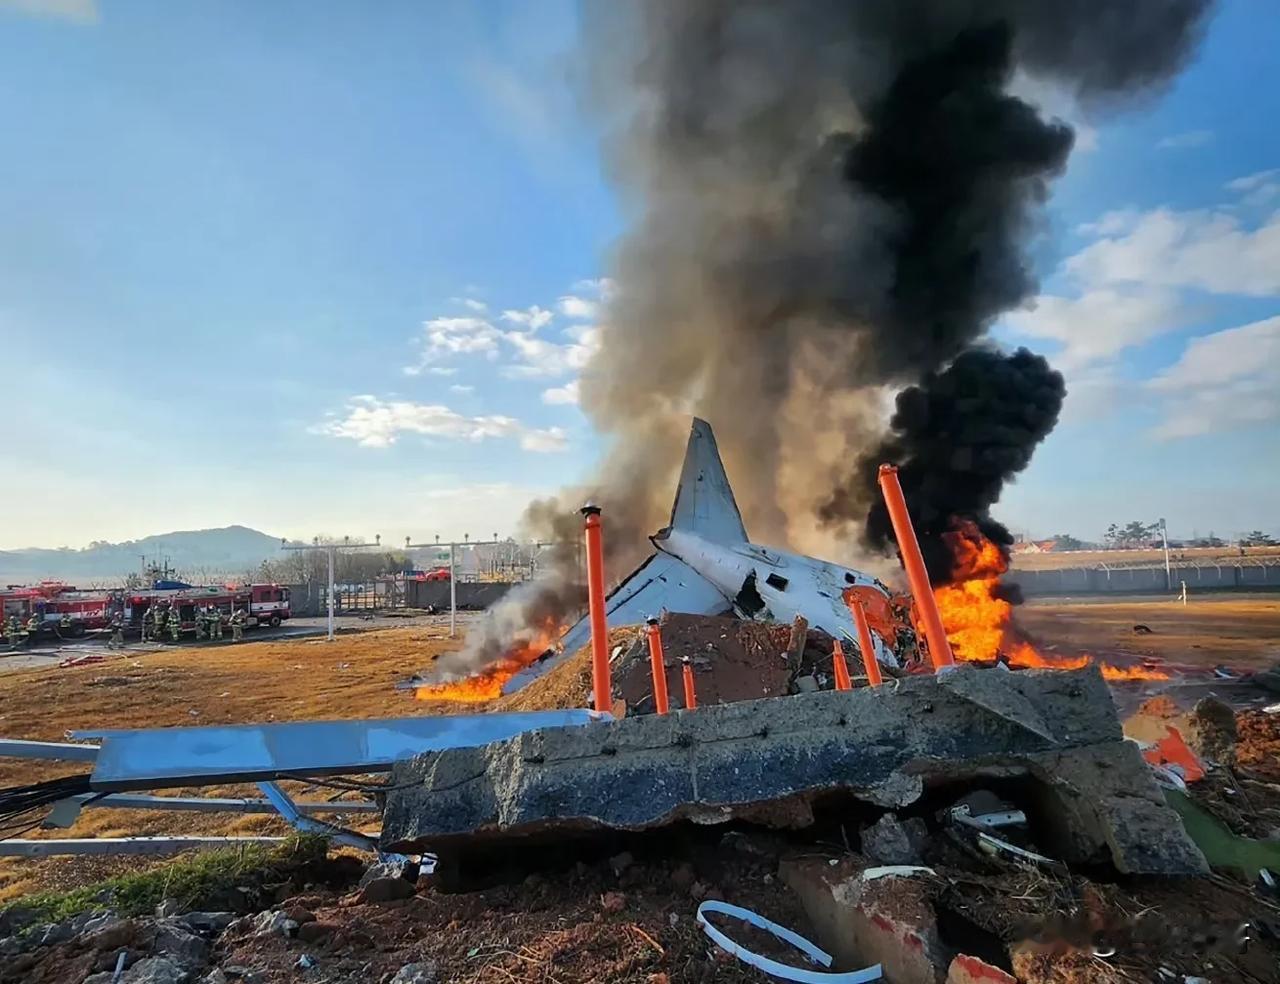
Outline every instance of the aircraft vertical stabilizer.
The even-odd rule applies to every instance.
[[[677,529],[696,534],[709,541],[722,544],[734,544],[747,541],[747,534],[721,459],[712,429],[706,421],[694,417],[668,529]]]

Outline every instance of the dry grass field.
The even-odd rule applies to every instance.
[[[1046,649],[1063,653],[1124,654],[1155,657],[1175,667],[1207,669],[1222,663],[1240,671],[1261,669],[1280,662],[1280,598],[1221,595],[1196,597],[1186,606],[1170,600],[1033,600],[1015,609],[1015,622]],[[1151,633],[1135,632],[1134,625],[1146,625]]]
[[[68,730],[91,727],[156,727],[319,719],[391,717],[430,713],[469,713],[478,706],[419,703],[393,685],[460,643],[447,638],[446,627],[422,626],[342,634],[332,643],[316,638],[186,647],[142,654],[128,653],[103,663],[72,668],[44,668],[0,674],[0,736],[61,741]],[[1280,600],[1224,598],[1198,599],[1186,607],[1166,601],[1032,602],[1018,609],[1017,620],[1041,645],[1062,652],[1123,653],[1157,656],[1170,664],[1209,667],[1222,662],[1243,670],[1280,661]],[[33,830],[24,836],[119,836],[129,834],[286,834],[283,822],[266,815],[171,813],[98,809],[86,811],[71,829],[47,832]],[[0,858],[0,902],[38,887],[76,884],[155,862],[129,858],[101,859],[68,858],[33,861]],[[84,771],[83,766],[0,759],[0,787]],[[257,796],[251,786],[199,790],[202,795]],[[1149,625],[1152,634],[1135,635],[1133,624]],[[501,705],[524,708],[520,700],[511,698]]]
[[[440,707],[414,701],[411,692],[394,690],[394,685],[459,643],[448,639],[446,628],[416,626],[339,635],[333,643],[317,638],[184,647],[142,654],[132,653],[82,667],[33,669],[0,675],[0,736],[59,741],[71,730],[90,727],[139,728],[298,720],[394,717],[442,711]],[[171,813],[102,809],[85,811],[71,829],[52,831],[32,830],[23,836],[81,837],[138,834],[283,834],[289,831],[282,822],[269,815]],[[138,859],[56,859],[34,862],[0,857],[0,901],[35,887],[81,880],[89,872],[105,874],[146,864]],[[0,786],[10,786],[85,771],[85,766],[0,758]],[[171,791],[178,795],[259,796],[251,785]],[[323,793],[311,792],[306,798],[323,798]]]

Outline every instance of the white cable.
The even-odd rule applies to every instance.
[[[823,967],[829,967],[833,959],[830,955],[802,936],[750,910],[719,901],[710,900],[700,903],[697,912],[697,919],[706,934],[721,948],[743,962],[777,978],[809,984],[862,984],[882,979],[881,964],[859,970],[841,973],[810,970],[783,964],[749,950],[734,941],[710,923],[704,913],[715,912],[737,919],[764,930],[801,951],[810,961]]]

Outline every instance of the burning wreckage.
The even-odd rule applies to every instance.
[[[797,946],[817,965],[872,966],[831,980],[937,981],[963,963],[981,980],[1002,971],[938,936],[954,864],[977,864],[992,885],[1005,873],[1062,881],[1080,867],[1132,876],[1204,876],[1211,868],[1182,822],[1188,807],[1164,786],[1185,786],[1200,764],[1173,730],[1147,748],[1126,738],[1100,665],[1041,659],[1025,641],[1008,654],[1012,629],[993,589],[931,585],[892,468],[880,474],[912,591],[896,597],[883,582],[854,570],[749,542],[709,425],[695,420],[669,526],[653,538],[656,554],[605,597],[598,509],[586,510],[589,613],[554,651],[482,670],[492,682],[498,672],[518,698],[568,670],[579,642],[589,654],[594,708],[492,712],[396,719],[76,733],[98,745],[4,741],[0,754],[92,763],[91,773],[3,793],[27,811],[52,805],[51,823],[67,826],[82,807],[275,811],[298,828],[431,874],[432,885],[458,891],[620,842],[718,827],[801,839],[779,855],[778,876],[794,892],[826,951],[750,910],[704,898],[698,916],[709,937],[744,961],[785,979],[826,979],[735,944],[722,927],[724,916],[740,918]],[[232,837],[0,840],[0,854],[162,853],[238,842]],[[374,795],[365,801],[297,803],[279,781],[380,773],[390,781],[352,785]],[[138,791],[229,783],[256,782],[262,801],[148,797]],[[383,816],[378,835],[345,829],[316,815],[374,812]],[[648,622],[626,653],[610,652],[608,628]],[[682,630],[701,640],[697,659],[709,672],[702,703]],[[947,592],[978,600],[982,616],[959,625]],[[981,544],[970,567],[978,581],[1001,570]],[[819,864],[812,854],[837,830],[847,846]],[[847,844],[849,821],[862,827],[858,854]],[[667,695],[684,687],[682,709]]]
[[[1172,874],[1204,871],[1204,861],[1164,802],[1137,746],[1124,740],[1100,670],[1081,661],[1045,661],[1025,642],[1006,655],[1007,603],[996,604],[985,579],[1001,572],[984,545],[973,566],[979,591],[968,581],[933,591],[892,467],[880,474],[912,592],[897,596],[882,582],[854,569],[750,543],[709,424],[694,420],[669,525],[651,539],[657,552],[605,597],[598,509],[585,510],[590,611],[549,651],[525,644],[478,675],[515,693],[553,672],[581,646],[590,643],[594,710],[548,710],[348,722],[313,722],[131,731],[87,730],[74,737],[101,739],[98,746],[4,740],[0,754],[94,763],[92,773],[20,791],[26,809],[52,804],[64,822],[82,807],[226,809],[221,802],[138,797],[131,792],[237,781],[260,784],[263,810],[276,810],[295,825],[366,849],[443,853],[455,859],[511,839],[659,828],[684,819],[713,823],[742,819],[804,828],[832,797],[846,796],[882,808],[906,809],[935,787],[993,777],[1027,777],[1057,827],[1066,860],[1111,862],[1123,872]],[[698,709],[693,662],[685,655],[670,689],[684,688],[684,711],[670,713],[662,635],[682,619],[718,625],[723,615],[781,628],[789,641],[764,654],[783,673],[769,685],[747,684]],[[386,823],[377,839],[312,819],[324,804],[295,804],[276,784],[282,778],[389,772],[393,780],[380,806]],[[632,702],[615,703],[607,629],[648,621],[646,672],[622,688]],[[98,843],[0,841],[0,852],[36,855],[80,851],[185,849],[193,840]],[[978,599],[989,626],[953,622],[968,606],[949,599]],[[1009,666],[1050,666],[1074,672],[1010,673]],[[795,685],[800,666],[809,667],[808,684]],[[419,696],[439,697],[442,686],[425,686]],[[860,661],[860,672],[851,673],[845,652]],[[696,659],[714,668],[715,651]],[[623,787],[644,795],[616,796]]]

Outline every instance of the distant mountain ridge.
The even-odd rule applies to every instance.
[[[28,583],[44,579],[75,581],[114,579],[119,580],[129,573],[140,571],[144,554],[148,562],[167,563],[181,574],[200,571],[236,573],[258,565],[265,559],[280,559],[280,538],[240,525],[219,528],[171,532],[119,543],[95,542],[84,548],[28,548],[0,552],[0,584]]]

